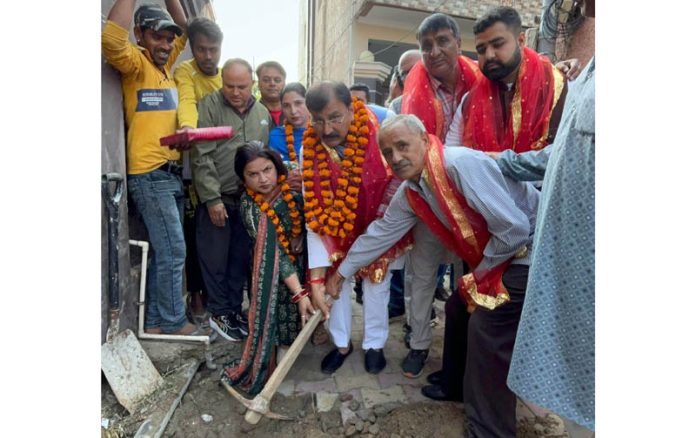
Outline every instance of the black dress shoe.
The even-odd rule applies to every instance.
[[[440,385],[427,385],[421,388],[421,392],[424,396],[434,400],[441,401],[462,401],[462,396],[453,396],[445,392]]]
[[[325,374],[332,374],[341,367],[346,357],[350,355],[353,351],[352,343],[349,343],[349,351],[345,354],[340,353],[339,349],[336,348],[327,354],[324,358],[321,363],[321,371]]]
[[[367,372],[373,374],[377,374],[385,368],[386,364],[386,360],[382,349],[368,349],[365,353],[365,368]]]
[[[443,381],[443,374],[444,374],[443,370],[439,370],[428,375],[426,379],[427,379],[428,383],[432,384],[433,385],[441,385]]]

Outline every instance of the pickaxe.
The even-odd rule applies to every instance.
[[[294,420],[294,418],[274,413],[269,409],[270,401],[302,350],[303,348],[322,319],[322,315],[321,311],[317,309],[314,315],[309,319],[277,366],[261,391],[251,400],[244,397],[228,384],[223,381],[223,385],[229,393],[242,403],[247,409],[244,419],[251,424],[257,424],[262,416],[264,415],[270,418],[284,420]],[[327,304],[330,304],[332,298],[328,298]]]

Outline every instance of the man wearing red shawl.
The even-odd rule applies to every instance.
[[[401,114],[413,114],[421,120],[429,134],[434,135],[444,142],[461,99],[481,76],[481,72],[472,60],[460,54],[461,42],[460,30],[456,21],[445,14],[436,13],[423,20],[416,33],[423,59],[415,64],[405,80]],[[422,373],[432,339],[430,320],[432,302],[437,283],[436,275],[439,263],[449,263],[449,257],[440,245],[427,245],[424,240],[434,240],[427,228],[420,224],[414,229],[415,247],[407,257],[405,271],[405,296],[410,297],[409,320],[411,331],[408,354],[402,363],[402,369],[405,377],[416,378]]]
[[[463,96],[481,76],[479,69],[472,60],[460,54],[461,38],[459,27],[455,20],[443,13],[436,13],[423,20],[416,33],[423,59],[414,65],[406,78],[402,100],[402,114],[414,114],[423,122],[429,134],[436,135],[440,140],[444,141],[458,106]]]
[[[518,153],[541,149],[553,140],[561,118],[566,91],[566,84],[562,73],[546,58],[525,46],[525,35],[521,28],[521,17],[515,9],[503,5],[491,9],[474,24],[475,45],[482,74],[472,89],[464,97],[445,140],[445,145],[461,145],[488,152],[500,152],[510,148]]]
[[[516,9],[500,6],[491,9],[476,21],[473,28],[479,65],[483,74],[471,91],[465,95],[447,136],[446,145],[462,145],[486,152],[499,152],[506,149],[525,151],[543,148],[555,135],[563,108],[566,90],[564,77],[549,61],[532,50],[524,47],[525,36],[521,29],[521,19]],[[465,303],[457,294],[453,294],[445,304],[446,322],[441,370],[428,376],[429,385],[420,390],[425,396],[438,400],[461,399],[462,381],[465,372],[466,350],[459,347],[466,339],[468,316]]]
[[[438,138],[427,133],[422,123],[412,115],[398,115],[386,121],[380,129],[379,138],[380,149],[394,171],[404,182],[394,195],[383,217],[372,222],[365,233],[357,239],[335,273],[328,279],[326,289],[333,294],[352,274],[389,248],[419,222],[423,222],[446,248],[455,254],[472,268],[472,272],[460,277],[458,292],[473,310],[468,325],[468,336],[459,347],[467,349],[467,357],[463,399],[469,427],[469,437],[514,437],[516,422],[516,395],[505,385],[524,299],[530,260],[528,250],[531,246],[540,191],[531,184],[518,182],[503,176],[496,163],[484,153],[467,148],[444,148]]]
[[[306,94],[306,105],[313,118],[303,141],[302,162],[305,218],[308,231],[307,235],[312,301],[323,312],[336,348],[323,359],[321,365],[322,373],[331,374],[337,370],[353,349],[350,337],[352,317],[350,281],[343,289],[333,294],[335,300],[329,310],[325,302],[325,274],[333,271],[343,258],[353,242],[373,220],[382,216],[401,180],[395,177],[381,156],[376,140],[377,127],[364,104],[356,99],[351,101],[350,90],[341,82],[322,82],[311,87]],[[379,373],[386,365],[383,348],[388,336],[388,306],[391,269],[401,269],[403,262],[400,256],[407,250],[409,242],[407,236],[387,248],[359,273],[363,280],[364,333],[362,346],[365,351],[365,370],[374,374]]]

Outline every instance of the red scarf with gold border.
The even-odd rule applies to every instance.
[[[469,207],[464,197],[451,180],[446,171],[443,155],[443,146],[439,139],[431,134],[428,149],[426,153],[423,177],[432,190],[439,206],[447,220],[447,226],[440,221],[426,201],[418,192],[410,188],[406,190],[406,195],[411,208],[445,246],[465,261],[472,268],[477,267],[483,258],[483,251],[490,237],[486,221],[480,214]],[[502,274],[510,262],[509,260],[486,272],[475,275],[471,273],[465,275],[458,282],[460,296],[469,304],[470,311],[475,304],[492,309],[510,300],[509,295],[502,281]]]
[[[414,66],[409,73],[405,82],[402,103],[402,114],[414,114],[422,121],[428,133],[435,135],[439,138],[444,138],[444,111],[441,103],[432,87],[431,79],[421,59]],[[482,75],[476,64],[467,57],[459,56],[458,60],[460,75],[457,80],[463,82],[465,86],[456,97],[457,106],[464,93],[470,89]]]
[[[518,153],[542,149],[547,143],[550,121],[554,108],[562,93],[564,86],[564,77],[546,58],[523,46],[523,54],[507,121],[503,112],[507,110],[501,100],[500,83],[489,79],[482,74],[468,95],[462,109],[463,114],[462,145],[478,150],[489,152],[500,152],[507,149],[511,149]]]

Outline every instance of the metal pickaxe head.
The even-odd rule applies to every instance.
[[[265,416],[269,418],[280,420],[288,420],[292,421],[297,420],[297,418],[275,413],[269,410],[269,401],[259,395],[257,395],[254,399],[250,400],[244,397],[226,382],[222,381],[223,385],[229,393],[246,407],[251,412],[247,412],[245,418],[249,423],[256,424],[260,418],[260,416]],[[248,415],[252,412],[257,414],[255,415]]]

